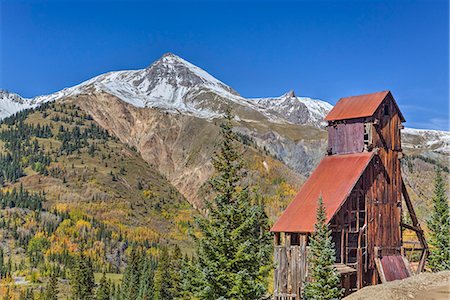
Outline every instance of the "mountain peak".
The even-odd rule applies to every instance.
[[[282,94],[282,98],[295,98],[296,96],[294,90],[291,90],[289,91],[283,95]]]
[[[166,52],[168,53],[163,54],[159,60],[157,61],[162,61],[179,62],[187,62],[179,56],[171,52]]]
[[[159,59],[149,66],[149,69],[152,65],[159,64],[178,65],[184,66],[190,69],[191,68],[198,68],[181,57],[171,52],[166,52],[168,53],[163,54],[160,59]]]

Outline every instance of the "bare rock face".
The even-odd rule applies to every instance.
[[[219,137],[220,120],[208,120],[183,114],[176,114],[153,108],[138,108],[122,101],[118,98],[107,93],[95,93],[97,92],[69,98],[93,117],[96,122],[101,126],[116,136],[123,142],[135,147],[149,164],[154,165],[188,200],[196,208],[203,207],[203,199],[199,198],[198,192],[212,174],[213,170],[211,163],[211,159]],[[275,126],[265,119],[259,123],[236,120],[237,131],[253,139],[260,148],[264,149],[284,162],[300,175],[307,175],[321,159],[325,150],[324,130],[287,124],[279,124]],[[287,131],[293,136],[286,135]],[[308,133],[304,130],[313,131]]]
[[[180,114],[172,115],[160,110],[149,108],[137,108],[120,100],[116,97],[105,93],[81,95],[71,99],[83,109],[93,116],[94,120],[122,141],[136,148],[147,162],[155,166],[191,203],[195,208],[202,204],[197,197],[197,192],[202,184],[208,179],[212,172],[212,167],[209,159],[212,154],[214,141],[218,135],[218,128],[205,120]]]
[[[103,127],[115,135],[123,142],[135,147],[146,161],[155,166],[196,208],[202,204],[198,191],[212,174],[212,167],[210,162],[219,134],[219,123],[226,110],[231,109],[235,116],[236,130],[247,137],[251,138],[259,148],[277,158],[300,177],[309,175],[324,155],[327,142],[324,117],[333,108],[330,104],[321,100],[298,96],[292,91],[278,97],[250,99],[242,97],[233,89],[200,68],[169,52],[145,69],[110,72],[95,77],[76,86],[64,89],[53,94],[36,97],[29,99],[4,91],[0,91],[0,119],[27,108],[32,108],[49,101],[74,101],[88,113]],[[404,129],[403,144],[406,154],[428,163],[446,165],[450,151],[450,132]]]

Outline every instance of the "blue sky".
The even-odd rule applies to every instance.
[[[172,52],[203,68],[247,97],[277,96],[293,89],[300,95],[321,98],[334,104],[340,97],[390,89],[407,119],[406,126],[412,127],[448,130],[449,96],[449,9],[447,0],[421,1],[256,1],[166,1],[162,2],[142,1],[35,1],[1,0],[0,45],[0,87],[27,97],[53,92],[80,82],[107,71],[144,68],[166,52]]]

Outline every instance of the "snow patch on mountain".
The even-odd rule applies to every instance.
[[[2,119],[11,115],[19,111],[32,107],[32,105],[27,101],[20,96],[14,93],[11,93],[5,90],[0,90],[0,119]]]
[[[35,107],[44,102],[54,101],[72,96],[97,92],[107,92],[136,107],[149,107],[161,109],[171,112],[192,115],[200,118],[211,119],[222,116],[223,112],[218,109],[223,103],[235,103],[249,111],[255,111],[261,113],[272,122],[315,126],[322,127],[326,125],[324,118],[332,108],[332,105],[322,100],[305,97],[299,97],[292,91],[278,97],[258,98],[243,98],[235,90],[198,67],[169,52],[145,69],[109,72],[95,77],[73,87],[67,88],[52,94],[28,98],[24,98],[16,94],[0,90],[0,119],[4,118],[24,109]],[[404,145],[413,148],[426,147],[436,152],[450,154],[450,132],[407,128],[402,131],[405,137]],[[244,121],[257,122],[257,118]],[[241,115],[235,117],[243,119]]]
[[[212,102],[218,97],[229,103],[235,103],[251,111],[257,111],[263,114],[272,122],[288,122],[298,124],[318,125],[323,117],[332,106],[325,102],[309,98],[284,96],[275,98],[247,99],[241,96],[233,89],[200,68],[181,58],[171,53],[167,53],[158,60],[145,69],[118,71],[106,73],[93,78],[72,87],[64,89],[55,93],[36,97],[31,99],[23,98],[18,95],[5,92],[0,98],[2,110],[0,116],[2,118],[26,108],[34,107],[42,103],[57,100],[71,96],[96,92],[107,92],[136,107],[149,107],[162,109],[167,111],[192,115],[202,118],[211,119],[222,116],[223,112],[211,108],[201,95],[207,93],[212,93]]]
[[[297,97],[293,91],[291,91],[279,97],[261,98],[257,98],[251,99],[259,105],[259,109],[271,114],[277,114],[293,124],[304,124],[322,127],[326,125],[324,118],[332,108],[333,106],[327,102],[318,99],[314,99],[306,97]]]
[[[415,136],[414,144],[408,144],[405,141],[404,145],[413,148],[417,148],[421,147],[428,148],[436,152],[445,154],[450,155],[450,132],[448,131],[429,130],[421,129],[408,128],[404,128],[402,131],[403,134],[414,138]]]

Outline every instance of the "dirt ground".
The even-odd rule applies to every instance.
[[[450,300],[450,271],[444,271],[446,272],[432,273],[423,273],[404,280],[391,282],[374,286],[365,287],[359,291],[352,294],[345,298],[345,300],[399,300],[409,300],[413,299],[422,300]]]

